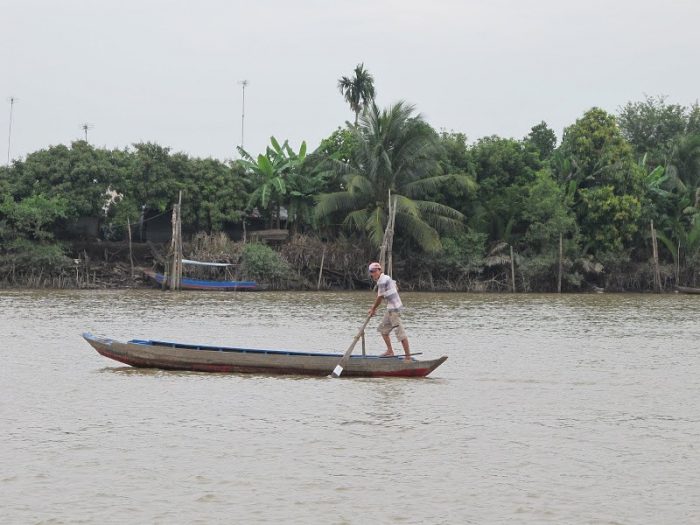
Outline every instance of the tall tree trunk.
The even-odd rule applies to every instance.
[[[657,240],[654,225],[652,219],[651,224],[652,249],[654,272],[654,289],[656,293],[661,293],[661,282],[659,265]]]
[[[511,269],[512,291],[514,294],[516,291],[515,272],[513,248],[511,244],[510,249],[510,255]]]
[[[557,293],[561,293],[562,277],[562,271],[563,249],[563,236],[560,232],[559,243],[559,261],[558,274],[557,289]]]
[[[392,199],[391,192],[389,189],[388,196],[388,218],[380,250],[380,254],[379,261],[386,274],[393,277],[393,259],[392,255],[394,231],[396,211],[396,198]]]

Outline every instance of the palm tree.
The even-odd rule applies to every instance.
[[[687,261],[692,261],[700,248],[700,134],[689,134],[678,137],[673,143],[670,154],[665,167],[657,166],[647,178],[651,178],[656,173],[660,173],[659,184],[670,190],[653,191],[652,197],[659,196],[670,203],[663,214],[659,217],[660,231],[656,234],[671,252],[678,269],[681,261],[681,250],[685,249]]]
[[[700,134],[691,134],[680,137],[674,144],[672,150],[670,161],[667,166],[667,171],[672,179],[683,193],[688,195],[693,207],[700,210]]]
[[[372,75],[364,68],[364,64],[362,63],[357,65],[354,71],[354,77],[350,78],[343,76],[338,82],[338,87],[355,114],[355,126],[357,126],[360,112],[371,102],[373,101],[375,96],[374,79]]]
[[[344,226],[364,232],[375,247],[381,243],[388,218],[387,209],[389,191],[396,206],[396,232],[411,238],[422,248],[428,251],[438,250],[441,246],[439,232],[457,228],[462,225],[463,215],[451,207],[428,200],[418,200],[432,190],[438,189],[445,183],[471,190],[475,189],[475,183],[469,176],[461,174],[439,175],[438,154],[439,144],[435,132],[418,116],[413,115],[414,107],[400,102],[381,112],[373,102],[361,118],[359,126],[352,129],[357,145],[348,164],[333,159],[328,161],[332,171],[343,176],[344,191],[321,195],[316,208],[317,218],[322,219],[337,214],[342,217]]]

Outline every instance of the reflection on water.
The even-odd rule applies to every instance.
[[[372,293],[168,293],[137,289],[132,291],[0,291],[1,404],[0,495],[4,523],[229,523],[233,522],[338,523],[688,523],[700,521],[700,460],[696,450],[700,437],[698,320],[700,295],[531,295],[401,294],[408,308],[404,316],[413,349],[430,358],[446,353],[450,359],[425,380],[316,378],[192,373],[133,369],[98,355],[80,336],[84,330],[121,339],[146,338],[253,347],[342,352],[352,340],[372,300]],[[383,343],[371,327],[367,336],[368,353],[381,353]]]

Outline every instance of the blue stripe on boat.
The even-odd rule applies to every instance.
[[[261,354],[311,356],[318,357],[339,357],[343,354],[334,353],[300,352],[301,351],[283,350],[255,349],[204,345],[181,343],[168,341],[148,340],[135,339],[128,341],[128,343],[149,346],[165,346],[173,348],[179,348],[191,350],[198,350],[211,351]],[[361,357],[368,358],[378,358],[381,356],[371,355],[357,355],[351,355],[351,358]]]
[[[197,279],[185,277],[181,277],[181,286],[184,287],[211,288],[216,289],[222,288],[231,289],[254,289],[258,287],[256,281],[217,281]],[[163,274],[156,272],[147,272],[145,274],[156,281],[157,283],[162,284],[165,282],[165,277]]]
[[[337,353],[327,353],[305,352],[286,350],[252,349],[247,348],[227,347],[204,345],[182,343],[166,341],[148,340],[132,340],[129,343],[149,346],[153,345],[194,350],[247,353],[262,354],[294,355],[307,356],[337,356],[342,355]]]

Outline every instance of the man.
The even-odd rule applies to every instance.
[[[396,338],[401,342],[405,355],[404,359],[408,361],[411,360],[409,342],[400,318],[400,312],[403,308],[403,306],[397,290],[396,283],[391,277],[382,272],[381,265],[377,262],[371,262],[368,269],[371,277],[377,283],[378,291],[378,295],[368,313],[370,316],[374,316],[378,307],[384,298],[387,303],[387,310],[380,324],[377,329],[384,339],[387,349],[383,356],[389,356],[394,355],[390,338],[391,331],[395,329]]]

